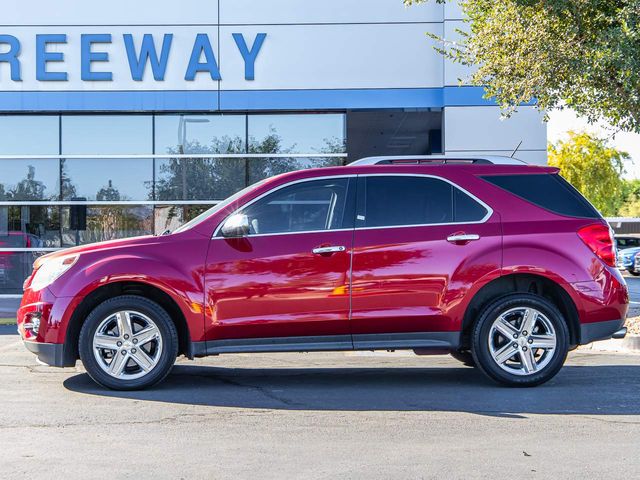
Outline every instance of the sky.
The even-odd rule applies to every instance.
[[[626,151],[631,157],[630,161],[626,161],[624,177],[629,179],[640,178],[640,134],[627,133],[621,132],[615,133],[615,130],[603,122],[595,125],[589,125],[587,121],[577,116],[573,110],[569,109],[550,111],[547,133],[548,131],[548,141],[553,143],[559,140],[565,140],[568,136],[568,131],[585,131],[609,139],[609,145],[619,150]]]

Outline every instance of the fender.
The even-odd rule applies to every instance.
[[[49,321],[51,335],[55,335],[52,330],[65,331],[73,313],[85,297],[98,289],[114,283],[133,282],[144,284],[158,289],[173,299],[185,317],[192,340],[196,341],[203,337],[205,312],[204,305],[204,291],[202,270],[208,247],[209,240],[199,236],[175,240],[176,248],[168,252],[163,242],[150,242],[142,248],[138,245],[125,246],[113,249],[111,255],[105,255],[105,250],[98,250],[82,252],[75,266],[49,287],[50,292],[60,301],[55,302]],[[176,250],[185,254],[176,255]]]

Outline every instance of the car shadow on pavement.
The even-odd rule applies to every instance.
[[[523,389],[501,387],[490,382],[474,368],[277,368],[255,369],[178,365],[163,383],[151,389],[133,392],[116,392],[99,387],[84,373],[69,378],[63,383],[67,389],[79,393],[156,402],[238,408],[343,411],[453,411],[518,418],[526,414],[640,415],[640,365],[596,366],[567,366],[551,381],[539,387]]]

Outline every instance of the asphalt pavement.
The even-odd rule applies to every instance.
[[[12,327],[0,328],[0,463],[2,479],[175,478],[223,479],[228,478],[286,479],[291,478],[467,478],[594,478],[637,478],[640,467],[640,355],[573,352],[563,370],[548,384],[532,389],[508,389],[491,383],[475,369],[462,366],[448,356],[418,357],[408,353],[339,353],[231,355],[179,362],[164,384],[143,392],[114,392],[97,387],[81,368],[59,369],[38,365],[31,354],[25,351]]]
[[[59,369],[38,365],[21,344],[13,326],[0,326],[0,474],[2,479],[167,478],[413,478],[625,478],[637,478],[640,467],[640,355],[583,351],[572,352],[564,369],[548,384],[532,389],[509,389],[493,384],[473,368],[464,367],[448,356],[417,357],[408,352],[229,355],[189,361],[181,359],[165,383],[151,390],[139,392],[112,392],[94,385],[78,361],[77,368]],[[640,278],[628,277],[632,315],[640,315]]]

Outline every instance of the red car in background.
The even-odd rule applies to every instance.
[[[472,158],[368,158],[345,167],[305,170],[277,176],[249,187],[168,235],[134,238],[73,248],[39,258],[27,282],[17,320],[26,347],[51,366],[73,366],[79,357],[92,379],[112,389],[140,389],[164,380],[179,354],[192,358],[222,353],[410,349],[420,354],[447,353],[478,367],[493,380],[512,386],[533,386],[549,380],[560,370],[570,349],[600,339],[623,336],[628,302],[627,286],[616,267],[612,233],[601,216],[554,168],[530,166],[506,157]]]
[[[28,251],[19,251],[19,249],[23,249],[38,248],[43,246],[43,241],[35,235],[14,231],[0,232],[0,249],[16,249],[17,251],[0,251],[0,293],[12,292],[16,285],[20,285],[31,272],[33,261],[38,257],[35,253]]]

